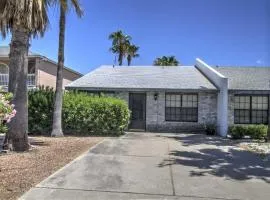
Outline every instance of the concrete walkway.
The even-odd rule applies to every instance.
[[[110,200],[129,199],[161,199],[172,200],[179,199],[183,200],[230,199],[244,199],[257,200],[261,199],[270,200],[270,163],[263,160],[256,155],[242,151],[231,145],[229,141],[214,137],[207,137],[203,135],[185,134],[176,135],[172,134],[134,133],[129,133],[121,138],[107,139],[92,149],[86,154],[80,157],[39,184],[24,195],[21,199],[33,200],[52,199],[63,199],[67,200],[76,199]]]

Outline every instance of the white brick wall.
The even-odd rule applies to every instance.
[[[198,92],[198,122],[171,122],[165,121],[165,92],[158,92],[158,99],[154,101],[154,94],[157,92],[146,92],[146,129],[149,131],[175,132],[184,131],[195,131],[202,130],[202,124],[207,123],[215,124],[217,119],[217,94],[208,92]],[[117,96],[127,102],[129,101],[129,92],[117,92]]]

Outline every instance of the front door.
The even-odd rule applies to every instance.
[[[131,121],[129,127],[131,129],[138,129],[145,130],[146,122],[146,97],[145,93],[130,93],[129,96],[129,108],[131,111]]]

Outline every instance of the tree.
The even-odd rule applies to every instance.
[[[160,58],[156,58],[154,61],[154,65],[157,66],[177,66],[179,65],[179,61],[174,57],[176,56],[163,56]]]
[[[268,124],[267,137],[267,141],[270,142],[270,116],[268,116]],[[268,95],[268,97],[270,100],[270,95]],[[269,103],[269,99],[268,101]]]
[[[115,32],[114,32],[109,35],[109,39],[112,40],[112,47],[110,49],[113,53],[118,54],[118,64],[121,66],[123,62],[123,59],[126,57],[127,53],[128,46],[130,45],[130,42],[132,38],[130,36],[126,35],[120,30]]]
[[[47,7],[49,6],[50,0],[0,0],[0,30],[3,37],[7,34],[11,33],[10,53],[9,56],[10,59],[9,64],[9,82],[8,89],[13,95],[12,102],[15,106],[16,114],[9,124],[9,128],[6,136],[6,140],[14,151],[25,151],[29,149],[28,136],[27,132],[28,126],[27,90],[28,57],[29,44],[32,36],[34,37],[40,35],[42,37],[48,24]]]
[[[83,14],[83,12],[80,6],[79,1],[80,0],[55,0],[55,2],[58,2],[60,7],[60,11],[59,30],[59,37],[58,58],[58,65],[57,69],[56,86],[56,90],[54,102],[53,123],[51,136],[53,136],[58,137],[63,136],[62,125],[62,114],[63,92],[63,78],[64,56],[64,50],[65,36],[66,18],[66,14],[70,5],[74,7],[77,14],[80,18]]]
[[[133,58],[139,57],[139,54],[137,53],[139,49],[139,47],[135,45],[131,44],[132,45],[128,45],[127,50],[127,59],[128,65],[129,67]]]

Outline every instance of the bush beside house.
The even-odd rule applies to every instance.
[[[43,134],[49,135],[52,129],[53,107],[54,95],[54,91],[52,88],[46,87],[40,87],[40,89],[38,90],[30,90],[28,94],[28,117],[29,131],[30,133],[41,134],[45,135]]]
[[[63,115],[62,119],[63,125],[63,130],[66,134],[93,135],[119,135],[123,133],[128,124],[130,115],[127,103],[124,101],[116,98],[103,96],[102,97],[90,95],[86,93],[76,92],[67,92],[64,94],[63,109]],[[38,90],[29,91],[29,132],[35,134],[49,135],[52,129],[52,121],[53,107],[54,91],[49,88],[41,88]]]
[[[241,139],[245,137],[243,136],[248,136],[253,139],[265,139],[267,138],[267,134],[268,126],[264,125],[233,125],[235,126],[231,126],[229,129],[230,134],[233,139]]]
[[[130,115],[127,103],[122,100],[116,98],[103,96],[89,96],[89,94],[72,92],[67,92],[64,97],[63,112],[63,128],[66,133],[73,133],[87,135],[118,135],[123,133],[128,124]]]

